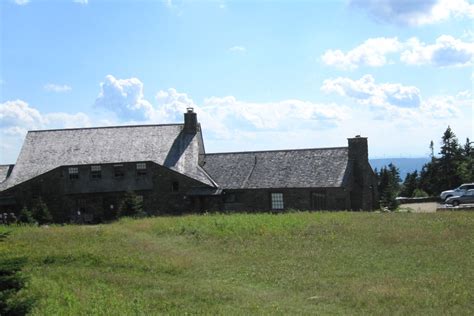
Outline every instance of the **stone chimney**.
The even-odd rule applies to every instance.
[[[348,138],[349,158],[349,159],[353,160],[357,162],[367,162],[368,160],[368,142],[366,137],[361,137],[360,135],[357,135],[353,138]]]
[[[193,108],[188,106],[186,114],[185,112],[184,115],[184,132],[190,134],[196,134],[198,130],[197,114],[195,113]]]
[[[374,208],[377,202],[376,186],[368,159],[368,142],[366,137],[362,137],[357,135],[353,138],[348,138],[348,157],[352,164],[353,168],[353,184],[351,192],[351,208],[354,210],[370,210]]]

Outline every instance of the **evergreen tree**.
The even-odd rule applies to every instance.
[[[36,222],[31,211],[30,211],[25,207],[23,207],[20,212],[19,215],[18,220],[23,223],[34,223]]]
[[[32,209],[32,214],[34,219],[41,225],[51,223],[53,222],[53,219],[46,204],[44,202],[40,196],[36,202]]]
[[[453,188],[462,183],[458,175],[457,170],[458,164],[462,158],[462,151],[457,140],[456,136],[449,126],[443,135],[439,161],[439,172],[437,175],[437,180],[439,187],[439,189],[444,190]]]
[[[390,164],[386,167],[382,167],[378,176],[378,189],[380,196],[380,205],[394,211],[398,207],[398,203],[396,199],[399,192],[400,182],[399,171],[393,164]]]
[[[143,210],[142,199],[141,199],[132,191],[126,193],[124,198],[119,209],[119,212],[118,217],[122,216],[139,217],[146,216],[146,214]]]
[[[406,177],[404,181],[402,190],[400,191],[401,196],[408,197],[413,197],[414,195],[415,190],[418,188],[419,184],[419,179],[417,170],[416,170],[412,173],[407,173]]]
[[[463,153],[463,157],[462,161],[458,165],[457,174],[460,179],[462,183],[470,182],[474,182],[474,151],[471,144],[473,144],[474,142],[470,142],[468,137],[462,151]]]
[[[440,154],[439,158],[433,156],[433,142],[430,143],[431,161],[423,166],[420,174],[418,188],[425,192],[432,196],[436,196],[442,191],[449,189],[454,189],[463,183],[474,182],[474,152],[472,145],[468,137],[464,146],[460,146],[456,137],[449,125],[442,137],[441,144]]]

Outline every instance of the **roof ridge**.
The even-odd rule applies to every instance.
[[[36,133],[41,132],[62,131],[82,130],[99,129],[105,129],[120,128],[141,127],[151,127],[170,126],[174,126],[185,125],[182,123],[172,123],[168,124],[150,124],[128,125],[124,125],[104,126],[90,127],[68,128],[56,129],[34,130],[29,130],[28,133],[32,133],[32,132]]]
[[[311,148],[291,149],[287,149],[271,150],[251,151],[230,152],[229,152],[206,153],[205,155],[216,155],[235,154],[249,154],[256,153],[277,152],[281,152],[302,151],[310,151],[323,150],[342,149],[346,149],[349,147],[345,146],[340,146],[342,147],[333,147],[315,148]]]

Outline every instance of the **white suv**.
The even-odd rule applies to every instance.
[[[440,194],[440,198],[444,201],[448,198],[452,196],[460,196],[464,194],[467,190],[474,189],[474,183],[470,183],[466,184],[463,184],[459,187],[453,190],[450,190],[444,191]]]

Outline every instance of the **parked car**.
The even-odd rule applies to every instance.
[[[450,204],[454,206],[457,206],[461,204],[474,204],[474,189],[471,189],[467,191],[462,195],[458,196],[454,196],[447,198],[445,202],[446,204]]]
[[[474,183],[466,183],[468,184],[463,184],[459,187],[453,190],[451,190],[443,191],[440,195],[440,197],[442,201],[446,201],[447,198],[454,196],[460,196],[462,195],[468,190],[474,189]]]

